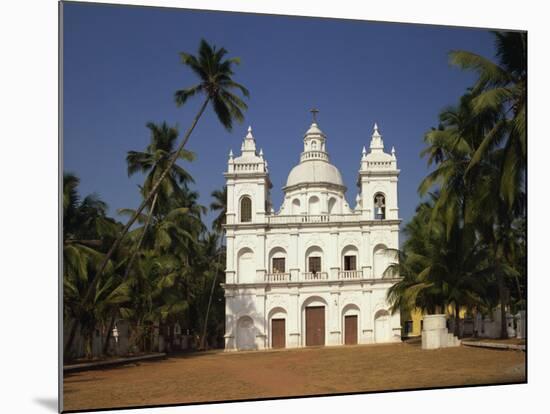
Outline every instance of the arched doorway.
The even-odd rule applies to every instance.
[[[282,307],[277,307],[269,312],[269,316],[268,318],[270,325],[270,342],[271,348],[277,349],[278,348],[286,348],[286,312]]]
[[[388,311],[384,310],[379,310],[375,315],[374,331],[375,337],[375,342],[378,343],[390,342],[391,340],[390,315]]]
[[[237,279],[238,283],[249,283],[254,282],[255,277],[255,273],[254,254],[252,250],[248,248],[240,249],[238,256]]]
[[[320,297],[311,297],[306,300],[302,306],[303,312],[303,317],[302,321],[305,333],[305,346],[321,346],[326,344],[326,322],[327,304],[325,300]]]
[[[345,306],[342,312],[343,319],[342,323],[343,329],[343,343],[346,345],[353,345],[358,344],[359,320],[359,314],[360,314],[358,306],[354,304],[350,304]]]
[[[247,316],[244,316],[238,319],[237,326],[237,346],[238,350],[250,350],[256,348],[255,343],[254,327],[254,323],[251,317]]]

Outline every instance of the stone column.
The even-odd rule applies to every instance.
[[[340,270],[340,263],[339,238],[339,231],[336,229],[330,229],[330,242],[328,247],[327,261],[329,274],[329,278],[333,280],[338,280],[338,273]]]
[[[265,279],[266,268],[265,257],[265,248],[266,238],[265,231],[262,229],[257,235],[257,248],[255,253],[256,269],[256,282],[263,282]]]
[[[368,288],[362,288],[362,305],[360,310],[361,312],[361,326],[360,328],[361,338],[359,338],[360,343],[374,343],[374,326],[373,318],[374,318],[372,306],[372,289]]]
[[[341,344],[340,310],[339,300],[340,298],[340,292],[336,291],[330,292],[328,307],[328,329],[329,327],[328,345],[337,345]]]
[[[372,269],[373,265],[372,250],[370,244],[370,232],[366,229],[362,229],[361,251],[360,254],[360,267],[363,273],[363,278],[369,279],[373,277]]]
[[[266,198],[265,183],[259,182],[257,185],[255,200],[255,222],[260,223],[265,223],[266,219],[266,215],[265,204]]]
[[[235,200],[234,202],[235,196],[234,198],[235,185],[232,183],[227,182],[227,211],[226,215],[228,218],[227,223],[231,224],[235,222],[229,220],[229,216],[234,217],[235,213]]]
[[[325,191],[321,193],[321,197],[320,204],[321,202],[320,209],[320,213],[323,214],[328,214],[328,192]]]
[[[255,301],[257,315],[255,319],[255,325],[257,322],[256,345],[259,349],[263,349],[267,348],[267,331],[268,327],[266,317],[267,319],[266,310],[266,295],[264,291],[257,291]]]
[[[233,313],[233,309],[234,293],[226,290],[225,295],[225,333],[224,337],[225,343],[225,351],[231,351],[236,349],[235,337],[236,323],[235,317]]]
[[[299,234],[296,230],[292,230],[290,234],[290,239],[288,257],[289,262],[288,267],[289,271],[291,275],[291,281],[295,282],[299,281],[300,274],[299,255],[299,251],[298,242]]]
[[[301,319],[299,304],[299,294],[297,288],[292,288],[292,289],[289,295],[289,306],[287,319],[289,335],[289,342],[288,347],[290,348],[299,347],[301,338],[300,331],[300,317]]]
[[[226,235],[226,269],[225,273],[226,275],[225,279],[225,283],[231,284],[236,283],[236,277],[235,254],[236,256],[235,247],[235,236],[232,231]]]

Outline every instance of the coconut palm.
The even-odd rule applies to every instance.
[[[460,223],[456,220],[453,228],[449,231],[447,219],[441,212],[434,217],[433,211],[438,200],[438,194],[431,194],[431,200],[420,205],[414,217],[404,230],[408,238],[404,244],[398,267],[401,280],[389,289],[388,298],[394,312],[398,310],[408,312],[417,308],[429,313],[446,311],[450,305],[455,311],[455,334],[459,334],[458,330],[459,310],[464,307],[472,308],[480,304],[485,293],[484,280],[491,271],[486,256],[485,245],[466,237]]]
[[[222,233],[226,218],[227,206],[227,186],[224,186],[222,190],[214,190],[211,194],[214,200],[210,203],[210,210],[219,212],[215,219],[213,220],[212,225],[213,230],[220,234]]]
[[[165,169],[160,175],[149,191],[140,205],[121,231],[102,261],[100,268],[93,281],[83,298],[84,303],[90,299],[93,285],[98,281],[105,269],[110,259],[126,234],[142,212],[151,202],[161,185],[164,179],[169,173],[187,143],[199,120],[210,103],[218,119],[225,128],[230,132],[234,121],[241,122],[244,118],[243,111],[247,109],[247,105],[234,91],[240,92],[245,97],[249,96],[248,90],[241,84],[233,80],[233,67],[241,62],[238,58],[225,58],[228,51],[224,48],[217,48],[209,44],[203,39],[199,44],[198,56],[182,52],[180,56],[183,64],[190,68],[199,78],[199,83],[191,87],[179,90],[175,94],[176,105],[183,106],[191,97],[202,95],[204,100],[192,122],[175,152],[168,162]]]
[[[64,173],[63,190],[63,309],[65,318],[74,321],[68,336],[68,343],[72,344],[78,327],[85,340],[87,357],[91,355],[91,345],[94,331],[98,322],[104,318],[109,308],[126,300],[125,287],[118,278],[115,267],[110,263],[104,275],[94,289],[93,301],[86,303],[81,301],[82,295],[88,290],[103,258],[105,249],[105,240],[112,240],[120,228],[119,224],[106,215],[107,205],[96,195],[90,195],[81,200],[78,191],[79,178],[69,173]],[[65,357],[69,356],[66,352]]]
[[[500,168],[499,193],[510,209],[524,184],[527,152],[526,117],[527,91],[527,37],[525,32],[493,32],[495,36],[497,63],[474,53],[465,51],[452,51],[450,55],[452,63],[464,69],[473,70],[478,73],[478,79],[473,87],[472,92],[475,97],[472,102],[473,114],[477,116],[489,112],[499,111],[500,116],[491,129],[485,134],[472,159],[469,168],[476,166],[488,153],[496,148],[502,147],[504,151]]]

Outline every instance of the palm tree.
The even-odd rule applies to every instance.
[[[211,193],[211,195],[214,199],[210,205],[210,210],[219,212],[216,218],[213,220],[212,225],[213,230],[220,234],[222,233],[226,218],[227,206],[227,186],[224,186],[222,190],[216,190]]]
[[[471,89],[471,104],[472,124],[478,124],[477,119],[485,118],[490,120],[489,127],[477,131],[480,141],[475,147],[465,172],[465,180],[475,184],[477,188],[485,188],[477,192],[478,215],[476,227],[480,235],[491,248],[491,253],[500,299],[501,325],[501,336],[506,337],[505,307],[508,295],[508,290],[505,278],[510,275],[518,281],[519,273],[513,266],[512,252],[517,244],[513,224],[517,217],[525,217],[525,179],[527,155],[526,150],[527,140],[526,131],[527,55],[526,34],[519,32],[492,32],[495,34],[498,64],[471,52],[461,51],[451,51],[451,62],[464,69],[475,70],[478,74],[478,80]],[[485,173],[473,172],[481,169]],[[499,189],[495,195],[493,188]]]
[[[483,244],[465,237],[465,233],[459,222],[455,221],[453,228],[449,230],[447,219],[441,212],[434,218],[433,212],[438,199],[438,194],[432,194],[430,202],[420,204],[414,217],[404,230],[408,237],[403,247],[399,264],[395,265],[398,269],[402,279],[388,290],[388,298],[394,312],[398,310],[407,312],[417,308],[430,313],[447,311],[449,304],[455,311],[455,335],[459,335],[459,310],[463,307],[472,308],[480,304],[485,292],[484,280],[491,271],[486,260],[486,252]]]
[[[473,114],[477,116],[489,112],[499,112],[500,116],[491,129],[485,134],[472,159],[469,168],[472,168],[482,161],[489,151],[502,147],[504,153],[500,167],[500,173],[499,192],[504,201],[511,208],[524,183],[527,154],[526,116],[527,92],[527,36],[525,32],[493,32],[495,36],[498,63],[468,51],[452,51],[450,55],[452,63],[464,69],[477,71],[479,77],[471,92],[475,97],[472,102]]]
[[[164,122],[160,125],[149,122],[146,126],[151,132],[151,141],[145,152],[129,151],[127,156],[128,174],[130,176],[139,171],[148,173],[141,191],[145,199],[159,176],[166,170],[170,171],[153,198],[148,208],[147,218],[136,246],[127,266],[125,279],[142,244],[156,206],[160,206],[169,211],[173,205],[183,200],[185,195],[179,185],[187,187],[188,183],[193,183],[194,181],[191,175],[176,163],[169,165],[170,161],[174,156],[189,161],[194,160],[194,155],[190,152],[182,149],[177,155],[173,148],[178,135],[178,130],[174,127],[170,127]]]
[[[184,136],[182,141],[168,162],[165,170],[161,173],[140,205],[120,233],[105,256],[95,277],[83,298],[84,303],[90,299],[93,287],[102,275],[110,259],[126,234],[144,209],[148,206],[159,189],[164,179],[170,172],[172,167],[180,155],[207,106],[211,104],[218,119],[227,130],[231,131],[234,121],[242,122],[244,118],[243,111],[247,109],[247,105],[234,91],[238,91],[246,97],[250,96],[248,90],[242,85],[233,80],[233,67],[241,62],[238,58],[224,59],[228,51],[224,48],[217,49],[203,39],[200,43],[197,57],[188,53],[180,53],[182,63],[189,67],[201,80],[198,84],[185,89],[179,90],[175,93],[176,105],[181,106],[186,103],[188,99],[196,95],[204,95],[204,100],[198,112]]]
[[[223,226],[226,222],[227,202],[227,186],[224,186],[222,190],[216,190],[211,193],[211,196],[215,199],[210,205],[211,211],[219,211],[218,216],[212,221],[212,226],[214,233],[209,240],[213,239],[219,239],[219,251],[215,254],[216,258],[216,266],[213,272],[213,277],[203,328],[200,347],[202,349],[205,347],[206,333],[211,304],[219,272],[222,271],[223,247]]]
[[[84,303],[80,301],[86,290],[90,288],[90,283],[96,273],[105,251],[105,240],[113,240],[120,228],[120,224],[106,216],[107,206],[97,195],[90,195],[81,200],[78,191],[79,179],[74,174],[64,173],[63,190],[63,286],[64,316],[73,321],[73,325],[69,332],[68,343],[72,344],[78,327],[85,340],[87,357],[91,355],[91,344],[94,330],[99,320],[105,316],[108,308],[125,300],[125,286],[120,283],[113,266],[109,266],[104,277],[100,279],[94,291],[94,300],[90,303]],[[66,351],[65,358],[70,357]]]

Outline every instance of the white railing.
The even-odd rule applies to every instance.
[[[232,164],[234,173],[235,172],[263,172],[263,163],[235,163],[233,164]]]
[[[326,152],[322,151],[307,151],[302,153],[300,158],[301,160],[302,161],[310,159],[320,159],[329,161],[328,160],[328,155]]]
[[[268,224],[298,224],[302,223],[306,224],[311,223],[346,222],[353,222],[361,220],[361,214],[325,214],[321,215],[273,215],[267,216]]]
[[[302,275],[303,280],[309,281],[310,280],[328,280],[328,273],[326,272],[303,272]]]
[[[354,270],[350,270],[346,271],[339,271],[338,274],[338,278],[341,279],[347,280],[352,279],[362,279],[363,277],[363,273],[362,271]]]
[[[367,161],[367,166],[370,168],[376,168],[380,169],[391,168],[393,165],[394,161]]]
[[[291,276],[290,273],[284,273],[280,272],[282,273],[266,273],[265,276],[265,281],[268,282],[287,282],[291,280]]]

